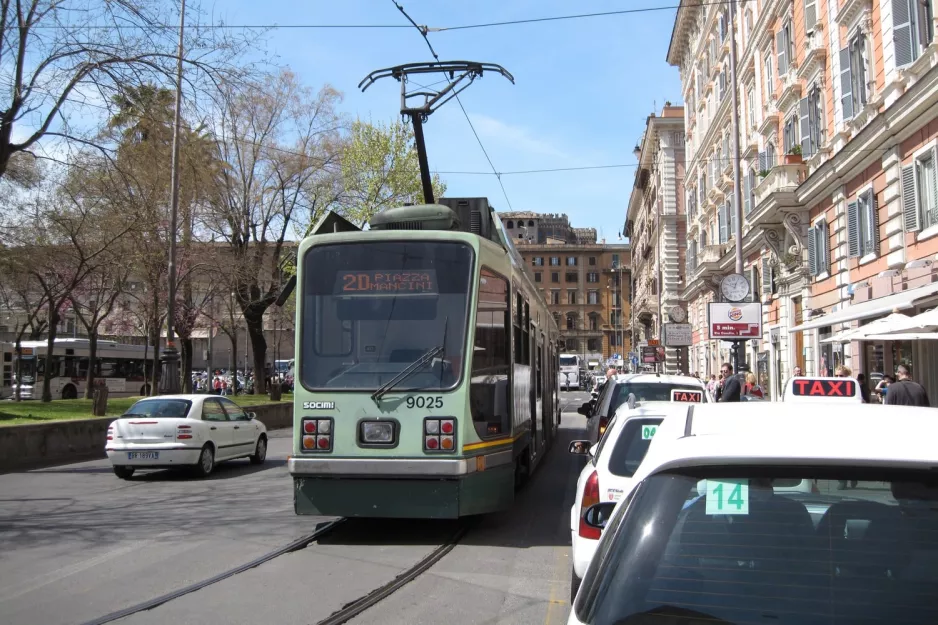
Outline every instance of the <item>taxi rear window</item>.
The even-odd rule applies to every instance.
[[[130,418],[146,416],[152,418],[185,418],[189,411],[192,401],[180,399],[144,399],[133,404],[120,418]]]
[[[615,475],[622,477],[632,477],[638,469],[648,450],[652,439],[663,419],[660,417],[632,418],[626,423],[613,448],[609,460],[609,470]]]
[[[592,561],[574,607],[579,621],[593,625],[660,623],[757,623],[837,625],[860,623],[938,624],[938,481],[927,471],[889,471],[843,467],[795,470],[783,467],[701,467],[651,476],[635,491],[626,515],[617,514],[610,524],[613,533],[603,536],[603,557]],[[785,488],[800,481],[814,484],[810,489]]]

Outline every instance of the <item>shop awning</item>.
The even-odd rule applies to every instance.
[[[928,285],[856,304],[842,310],[816,318],[789,329],[789,333],[798,332],[860,320],[887,314],[895,310],[906,310],[912,308],[919,302],[931,296],[938,294],[938,282],[934,282]]]

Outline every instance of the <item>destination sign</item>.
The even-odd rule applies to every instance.
[[[359,271],[339,271],[334,292],[344,294],[391,293],[403,293],[418,294],[422,293],[437,294],[438,290],[436,274],[435,270],[411,271],[387,270],[363,270]]]
[[[703,403],[703,396],[702,391],[696,391],[673,389],[671,392],[671,401],[683,403]]]
[[[796,396],[815,397],[852,397],[856,395],[857,388],[856,381],[848,378],[836,379],[823,379],[797,378],[791,381],[792,394]]]

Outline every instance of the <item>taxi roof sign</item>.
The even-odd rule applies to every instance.
[[[672,389],[671,394],[671,401],[681,403],[703,403],[703,391],[682,389]]]
[[[862,403],[862,397],[859,384],[856,379],[839,377],[797,377],[792,379],[787,383],[783,399],[785,401],[841,401]]]

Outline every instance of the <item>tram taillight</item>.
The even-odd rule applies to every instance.
[[[303,451],[312,452],[316,451],[323,452],[332,450],[332,419],[328,418],[304,418],[301,425],[303,434],[301,443]]]
[[[424,447],[425,451],[432,451],[451,452],[455,450],[455,419],[446,419],[428,418],[424,420]]]

